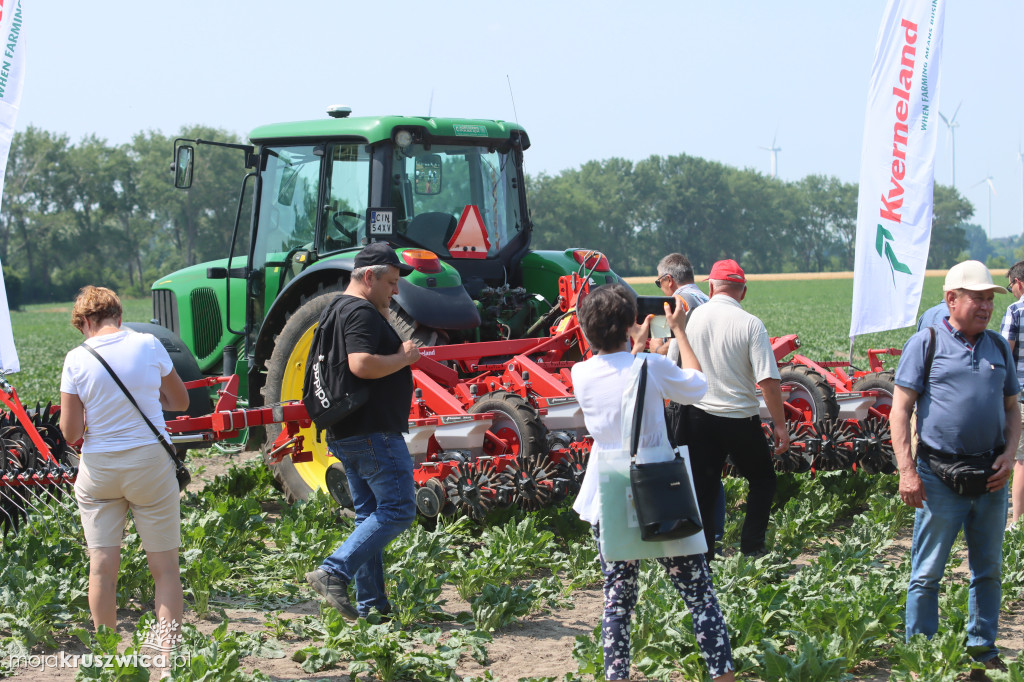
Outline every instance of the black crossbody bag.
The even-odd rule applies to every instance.
[[[191,475],[184,463],[183,458],[179,457],[174,447],[162,437],[156,428],[143,412],[135,400],[111,367],[95,349],[83,342],[81,345],[97,359],[108,372],[115,382],[143,419],[154,435],[170,456],[175,467],[175,474],[179,487],[179,491],[184,491],[191,480]]]
[[[636,462],[639,444],[647,379],[647,363],[645,358],[641,366],[630,439],[630,479],[633,498],[642,540],[659,542],[689,537],[703,530],[699,511],[685,461],[677,449],[673,460],[640,464]]]
[[[918,433],[917,452],[919,457],[923,457],[932,471],[946,486],[961,496],[977,496],[987,493],[988,478],[994,474],[992,467],[995,460],[1002,452],[1003,446],[987,452],[964,455],[950,454],[935,450],[923,442]],[[934,327],[929,327],[930,337],[925,359],[925,382],[929,379],[931,367],[934,359],[936,340]],[[986,329],[985,334],[991,333]]]

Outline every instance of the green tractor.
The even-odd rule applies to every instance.
[[[196,150],[201,144],[231,147],[244,154],[247,171],[242,184],[231,249],[226,259],[188,267],[160,279],[152,286],[155,325],[145,325],[163,337],[184,379],[231,372],[240,376],[240,405],[270,405],[300,398],[307,354],[318,317],[329,301],[347,286],[356,253],[370,241],[388,241],[416,271],[402,279],[390,311],[391,323],[401,336],[426,346],[546,335],[559,294],[558,277],[579,271],[597,284],[620,281],[604,256],[591,250],[533,251],[522,156],[530,141],[522,126],[501,121],[414,117],[350,117],[348,108],[332,107],[323,120],[266,125],[252,131],[250,146],[179,138],[175,143],[175,187],[191,187]],[[288,456],[270,467],[289,500],[303,499],[341,467],[309,428],[303,433],[314,454],[312,462],[294,464]],[[248,231],[241,227],[242,207],[252,205]],[[280,427],[268,427],[264,443],[274,444]],[[208,401],[199,401],[194,414],[209,412]],[[250,445],[265,435],[250,433]]]

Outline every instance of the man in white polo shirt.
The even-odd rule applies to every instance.
[[[746,518],[742,527],[740,549],[745,555],[758,556],[766,552],[765,536],[776,487],[776,479],[771,450],[762,431],[755,386],[759,384],[774,424],[775,454],[785,452],[789,446],[778,368],[764,324],[757,318],[743,310],[740,303],[746,295],[745,273],[733,259],[714,263],[709,275],[711,299],[693,311],[687,325],[687,335],[708,380],[708,391],[702,400],[689,408],[686,415],[689,448],[700,510],[703,519],[711,519],[721,491],[720,480],[726,458],[730,456],[736,469],[749,483]],[[709,562],[714,556],[713,524],[704,523]]]

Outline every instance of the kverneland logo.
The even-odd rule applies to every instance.
[[[892,92],[895,98],[895,121],[893,127],[892,161],[890,168],[890,181],[891,187],[887,193],[881,195],[880,218],[899,224],[902,222],[901,212],[903,205],[905,189],[903,184],[907,175],[907,149],[909,141],[910,92],[912,87],[916,58],[918,28],[916,23],[903,19],[900,27],[904,29],[904,42],[901,52],[900,71]],[[876,250],[879,256],[887,260],[895,284],[895,272],[912,274],[908,266],[899,261],[895,254],[891,243],[894,239],[892,232],[879,223],[876,235]]]

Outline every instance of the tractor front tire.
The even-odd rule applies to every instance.
[[[810,411],[812,415],[810,421],[815,423],[827,419],[837,419],[840,409],[835,396],[835,391],[828,383],[824,377],[807,367],[800,365],[791,365],[780,368],[781,385],[791,387],[791,392],[783,394],[784,399],[792,405],[805,412]]]
[[[163,326],[151,323],[136,323],[132,322],[122,325],[137,332],[152,334],[167,351],[176,372],[184,383],[204,378],[197,361],[188,348],[175,333]],[[208,388],[194,388],[189,391],[189,404],[185,411],[178,412],[164,411],[165,421],[171,421],[181,416],[196,417],[208,415],[212,412],[214,407]],[[174,446],[179,456],[184,456],[190,448],[200,448],[209,447],[211,443],[179,443]]]
[[[302,298],[299,305],[286,319],[284,326],[276,337],[273,351],[266,364],[267,371],[266,384],[262,390],[265,405],[301,399],[306,362],[314,331],[322,312],[341,292],[342,286],[322,287]],[[315,490],[328,490],[326,479],[327,470],[333,465],[341,466],[337,459],[330,455],[326,445],[326,433],[321,433],[322,441],[318,441],[314,426],[299,431],[304,437],[304,448],[312,452],[313,458],[311,462],[295,463],[286,455],[278,464],[271,463],[267,456],[274,448],[282,429],[280,424],[267,425],[267,441],[265,447],[265,461],[289,504],[306,499]]]
[[[428,347],[446,344],[446,337],[437,330],[420,324],[393,299],[389,309],[389,321],[392,327],[403,341],[413,340],[418,347]]]

